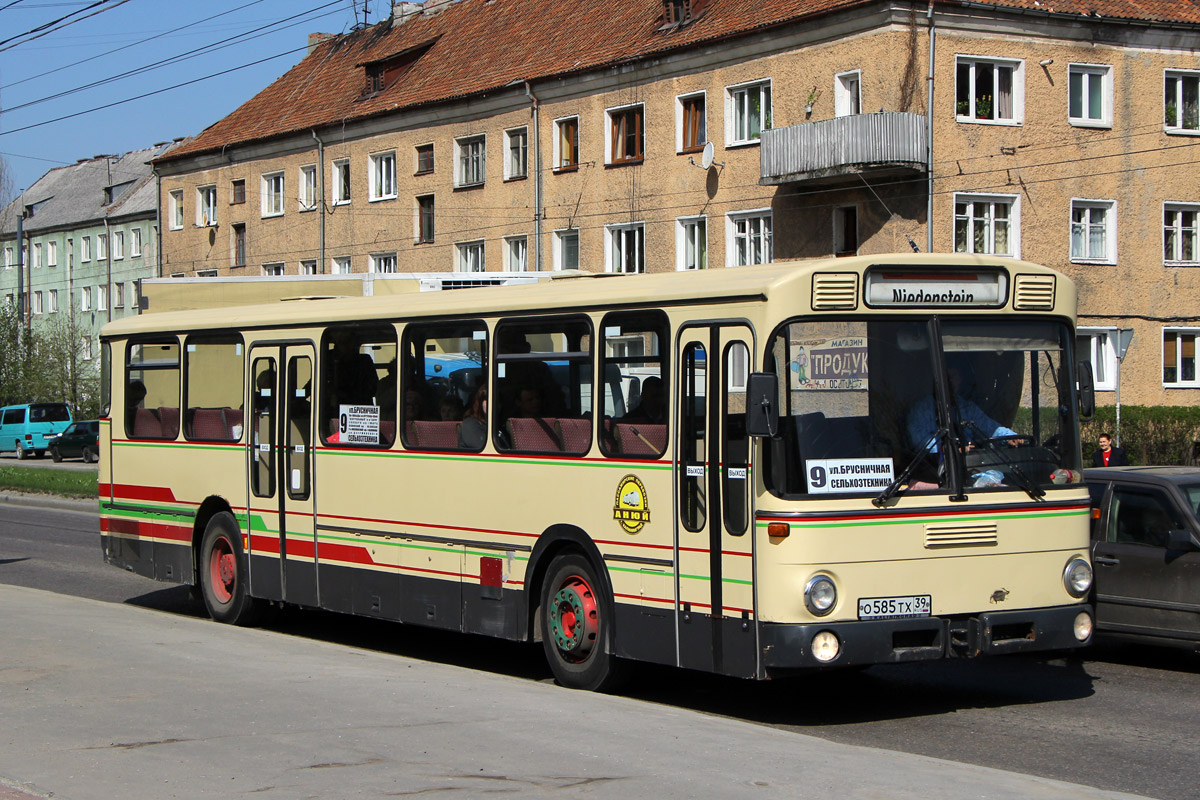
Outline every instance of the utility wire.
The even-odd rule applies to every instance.
[[[75,23],[120,6],[130,1],[128,0],[98,0],[85,8],[72,12],[68,15],[7,39],[0,40],[0,53],[37,39]],[[74,20],[70,18],[89,11],[93,12]],[[15,41],[24,37],[30,37],[20,41]],[[116,5],[107,5],[114,2]]]

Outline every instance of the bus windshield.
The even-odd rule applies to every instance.
[[[778,373],[781,388],[779,437],[766,448],[765,473],[768,486],[778,496],[867,493],[878,494],[907,470],[904,486],[911,491],[950,489],[955,470],[964,489],[1017,488],[1040,496],[1043,488],[1081,480],[1068,325],[1052,321],[1010,318],[987,320],[794,321],[778,328],[769,348],[767,368]]]

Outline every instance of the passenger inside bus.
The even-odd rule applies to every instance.
[[[471,449],[481,449],[487,441],[487,415],[488,395],[486,386],[481,386],[475,393],[470,407],[464,416],[459,430],[460,446]]]
[[[641,383],[641,396],[638,405],[621,418],[619,422],[634,423],[639,422],[643,423],[662,424],[666,423],[666,399],[661,378],[650,376]]]
[[[360,345],[350,331],[337,331],[330,336],[333,340],[333,382],[334,396],[333,405],[373,405],[379,381],[374,363],[370,356],[360,351]]]

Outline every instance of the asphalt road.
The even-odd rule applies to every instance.
[[[753,683],[658,667],[641,667],[626,697],[646,703],[702,712],[819,737],[830,741],[905,752],[1171,800],[1197,797],[1196,777],[1200,769],[1200,656],[1166,649],[1102,644],[1078,658],[1015,658],[871,668],[860,672],[823,674],[790,681]],[[0,504],[0,582],[111,602],[133,604],[171,614],[202,616],[185,587],[162,585],[102,564],[95,514]],[[539,648],[324,613],[292,611],[281,616],[272,627],[283,633],[538,682],[551,682]]]

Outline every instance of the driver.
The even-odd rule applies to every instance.
[[[1017,436],[1016,432],[992,419],[969,397],[964,394],[963,368],[958,365],[947,365],[947,372],[958,420],[961,424],[961,430],[968,443],[979,437],[1002,438],[1009,436]],[[932,394],[920,399],[908,416],[908,432],[913,445],[919,449],[928,449],[934,453],[938,452],[940,443],[937,439],[938,424]]]

